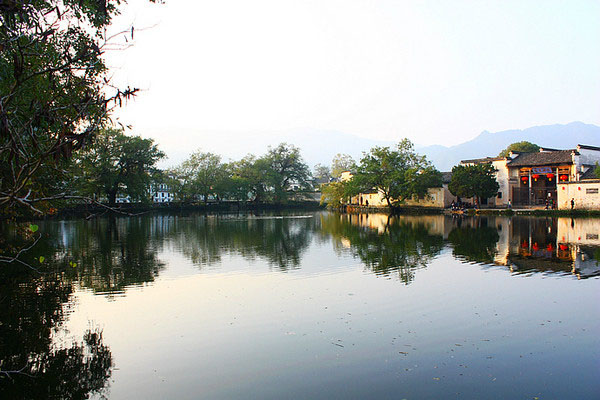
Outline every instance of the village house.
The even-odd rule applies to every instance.
[[[171,191],[169,186],[164,183],[160,183],[156,185],[151,185],[149,191],[152,196],[153,203],[168,203],[174,201],[174,195]]]
[[[540,148],[539,152],[525,153],[513,152],[507,157],[489,157],[480,159],[460,161],[462,165],[471,165],[481,163],[491,163],[496,171],[496,179],[499,185],[497,196],[482,200],[482,205],[490,207],[507,207],[509,200],[513,207],[528,206],[549,207],[562,209],[571,208],[571,198],[579,208],[600,209],[600,196],[597,191],[600,187],[600,180],[595,179],[593,172],[596,164],[600,162],[600,147],[584,145],[578,145],[575,149],[561,150],[546,148]]]
[[[452,195],[448,188],[451,177],[451,172],[442,172],[442,187],[433,188],[429,188],[427,195],[418,198],[404,199],[403,206],[416,207],[439,208],[449,208],[451,204],[457,200],[457,196]],[[380,190],[374,189],[372,191],[361,193],[349,199],[348,204],[366,207],[388,207],[387,201]],[[340,181],[344,182],[352,178],[352,172],[346,171],[341,174]]]

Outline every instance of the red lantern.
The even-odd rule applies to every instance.
[[[554,174],[553,173],[549,173],[546,175],[547,179],[551,181],[554,177]]]
[[[564,174],[559,176],[560,181],[567,181],[568,179],[568,175]]]
[[[537,242],[535,242],[532,247],[534,251],[538,251],[539,250],[539,246]]]
[[[521,179],[523,184],[527,184],[528,180],[528,177],[525,176],[521,177]]]
[[[560,244],[559,247],[561,251],[565,251],[568,250],[568,246],[564,244]]]
[[[540,176],[539,174],[538,174],[533,174],[532,177],[536,182],[537,180]]]

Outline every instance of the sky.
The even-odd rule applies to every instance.
[[[454,145],[470,140],[483,131],[496,131],[575,121],[600,124],[600,1],[505,1],[378,1],[330,0],[302,1],[166,0],[164,4],[153,4],[145,0],[130,0],[112,26],[113,32],[135,26],[133,46],[123,51],[111,51],[107,55],[115,84],[141,87],[139,95],[116,113],[119,121],[132,127],[132,133],[155,139],[168,155],[178,154],[175,159],[198,148],[210,149],[220,139],[242,147],[250,144],[256,134],[271,137],[276,145],[280,136],[303,129],[340,132],[374,140],[398,141],[406,136],[418,145]]]

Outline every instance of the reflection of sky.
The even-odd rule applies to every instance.
[[[77,306],[67,325],[74,335],[88,328],[91,323],[103,329],[105,343],[109,345],[116,363],[109,398],[328,398],[444,398],[458,392],[463,399],[498,398],[597,398],[600,388],[597,378],[597,361],[600,356],[600,324],[598,278],[581,281],[540,274],[514,278],[501,267],[481,267],[459,262],[447,247],[407,286],[394,279],[383,279],[365,270],[361,263],[345,252],[337,253],[330,242],[312,240],[302,255],[300,268],[282,272],[259,257],[249,261],[238,254],[227,254],[215,265],[200,268],[167,246],[157,257],[166,265],[153,283],[127,289],[126,296],[112,299],[83,290],[76,293]]]

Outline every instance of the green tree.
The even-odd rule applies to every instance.
[[[495,177],[496,170],[491,163],[481,163],[483,164],[465,165],[459,165],[452,168],[452,177],[448,188],[453,195],[466,198],[475,197],[478,205],[482,198],[488,198],[496,195],[499,187]]]
[[[321,190],[321,204],[326,204],[330,206],[339,206],[343,204],[344,200],[348,198],[347,184],[343,182],[330,182],[330,183],[322,185]]]
[[[269,182],[273,191],[273,195],[275,203],[281,203],[286,201],[288,196],[288,191],[293,183],[302,189],[311,188],[311,176],[309,168],[302,159],[299,148],[285,143],[282,143],[274,148],[269,148],[268,153],[262,158],[266,164]]]
[[[522,142],[517,142],[510,144],[507,148],[503,150],[499,153],[499,157],[508,157],[511,151],[518,152],[538,152],[540,147],[537,145],[527,141],[520,141]]]
[[[218,198],[218,188],[221,184],[227,173],[225,165],[221,161],[221,157],[215,153],[198,151],[193,153],[187,161],[192,172],[192,186],[194,193],[202,195],[204,203],[207,204],[209,196],[213,195]]]
[[[389,207],[396,207],[407,199],[417,196],[421,197],[427,195],[427,190],[432,187],[442,187],[441,173],[434,168],[424,157],[415,153],[413,144],[407,139],[403,139],[394,150],[388,147],[375,147],[365,154],[357,167],[357,171],[350,181],[352,192],[357,193],[375,189],[381,192]]]
[[[231,168],[233,177],[237,177],[238,183],[243,184],[248,191],[247,193],[251,195],[254,201],[258,203],[268,200],[271,176],[272,173],[268,161],[264,157],[259,159],[252,155],[247,155],[247,156],[232,164]]]
[[[148,200],[148,191],[157,161],[164,157],[164,153],[160,151],[151,139],[144,139],[138,136],[126,136],[122,130],[108,129],[100,132],[92,145],[87,147],[77,155],[72,169],[76,187],[82,195],[92,196],[98,199],[105,194],[108,199],[109,205],[114,205],[118,194],[127,194],[134,200]]]
[[[331,177],[339,179],[342,173],[346,171],[352,171],[356,166],[354,159],[350,155],[338,153],[332,160],[331,171]]]
[[[77,0],[47,0],[25,1],[8,0],[0,2],[0,207],[24,207],[37,213],[43,212],[37,205],[43,200],[56,195],[63,189],[60,175],[74,152],[86,144],[107,123],[112,109],[134,94],[136,89],[113,89],[104,59],[105,48],[109,42],[106,31],[122,0],[83,1]],[[133,37],[133,27],[125,35]]]

